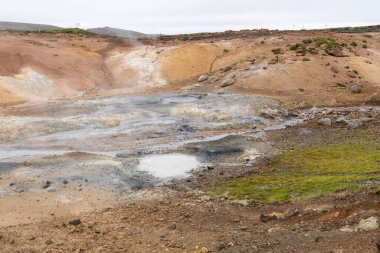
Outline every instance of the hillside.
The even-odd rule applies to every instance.
[[[86,30],[88,31],[96,34],[103,35],[113,36],[115,37],[133,39],[137,39],[146,38],[148,35],[141,33],[133,31],[125,30],[116,28],[108,27],[102,27],[100,28],[91,28]]]
[[[50,25],[40,24],[23,23],[15,22],[6,22],[2,21],[1,23],[0,21],[0,30],[4,30],[23,31],[30,31],[49,30],[53,30],[60,29],[60,27]]]

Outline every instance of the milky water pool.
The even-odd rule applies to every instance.
[[[182,177],[186,175],[190,171],[199,167],[201,164],[195,156],[181,154],[179,153],[174,153],[170,154],[163,154],[149,155],[141,158],[140,162],[136,170],[147,172],[151,174],[156,177],[163,178],[167,178]]]

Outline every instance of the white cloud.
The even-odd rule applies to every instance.
[[[148,33],[177,33],[211,31],[220,31],[228,29],[261,28],[281,29],[322,27],[326,25],[330,27],[335,26],[380,24],[380,16],[378,12],[380,8],[380,1],[370,0],[321,0],[315,2],[294,0],[232,0],[180,0],[140,0],[136,1],[114,0],[68,0],[62,1],[40,0],[3,0],[0,12],[0,17],[5,21],[53,24],[65,27],[72,26],[78,22],[84,27],[90,27],[109,26],[140,31]]]

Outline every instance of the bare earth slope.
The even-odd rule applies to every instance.
[[[159,42],[154,47],[136,43],[132,45],[95,36],[56,34],[14,34],[2,33],[0,39],[0,73],[1,103],[6,104],[30,100],[59,97],[106,85],[108,90],[118,89],[122,92],[145,92],[149,91],[189,89],[196,91],[209,91],[221,89],[221,83],[226,76],[233,75],[235,84],[223,90],[230,92],[242,92],[273,97],[282,100],[291,107],[319,105],[331,105],[362,102],[378,99],[379,78],[380,65],[379,60],[380,54],[379,35],[374,33],[369,39],[361,34],[346,35],[342,34],[305,32],[257,37],[240,38],[228,40],[193,42],[171,42],[168,47]],[[312,53],[298,53],[289,49],[291,45],[301,43],[306,38],[321,38],[334,38],[340,43],[344,43],[348,45],[344,50],[345,57],[335,57],[326,54],[322,48]],[[200,75],[216,75],[220,80],[211,84],[206,82],[195,86]],[[358,83],[363,86],[363,93],[355,96],[350,96],[350,88],[353,83]],[[273,54],[272,49],[280,48],[283,52],[278,55]],[[351,42],[359,43],[358,47],[349,46]],[[355,73],[350,77],[348,72]]]

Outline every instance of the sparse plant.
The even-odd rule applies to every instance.
[[[349,44],[353,47],[357,47],[358,46],[356,42],[352,42]]]
[[[369,34],[364,34],[366,35],[362,35],[367,38],[372,38],[373,36]]]
[[[310,44],[314,41],[311,39],[306,39],[302,41],[304,42],[302,43],[306,44]]]
[[[361,41],[364,43],[365,43],[369,42],[366,40]]]
[[[276,49],[272,49],[272,51],[275,55],[282,54],[283,54],[283,52],[281,48],[274,48]]]
[[[224,49],[223,52],[226,53],[230,52],[230,50],[228,49]]]
[[[365,49],[369,48],[368,47],[368,45],[364,44],[362,47]]]

